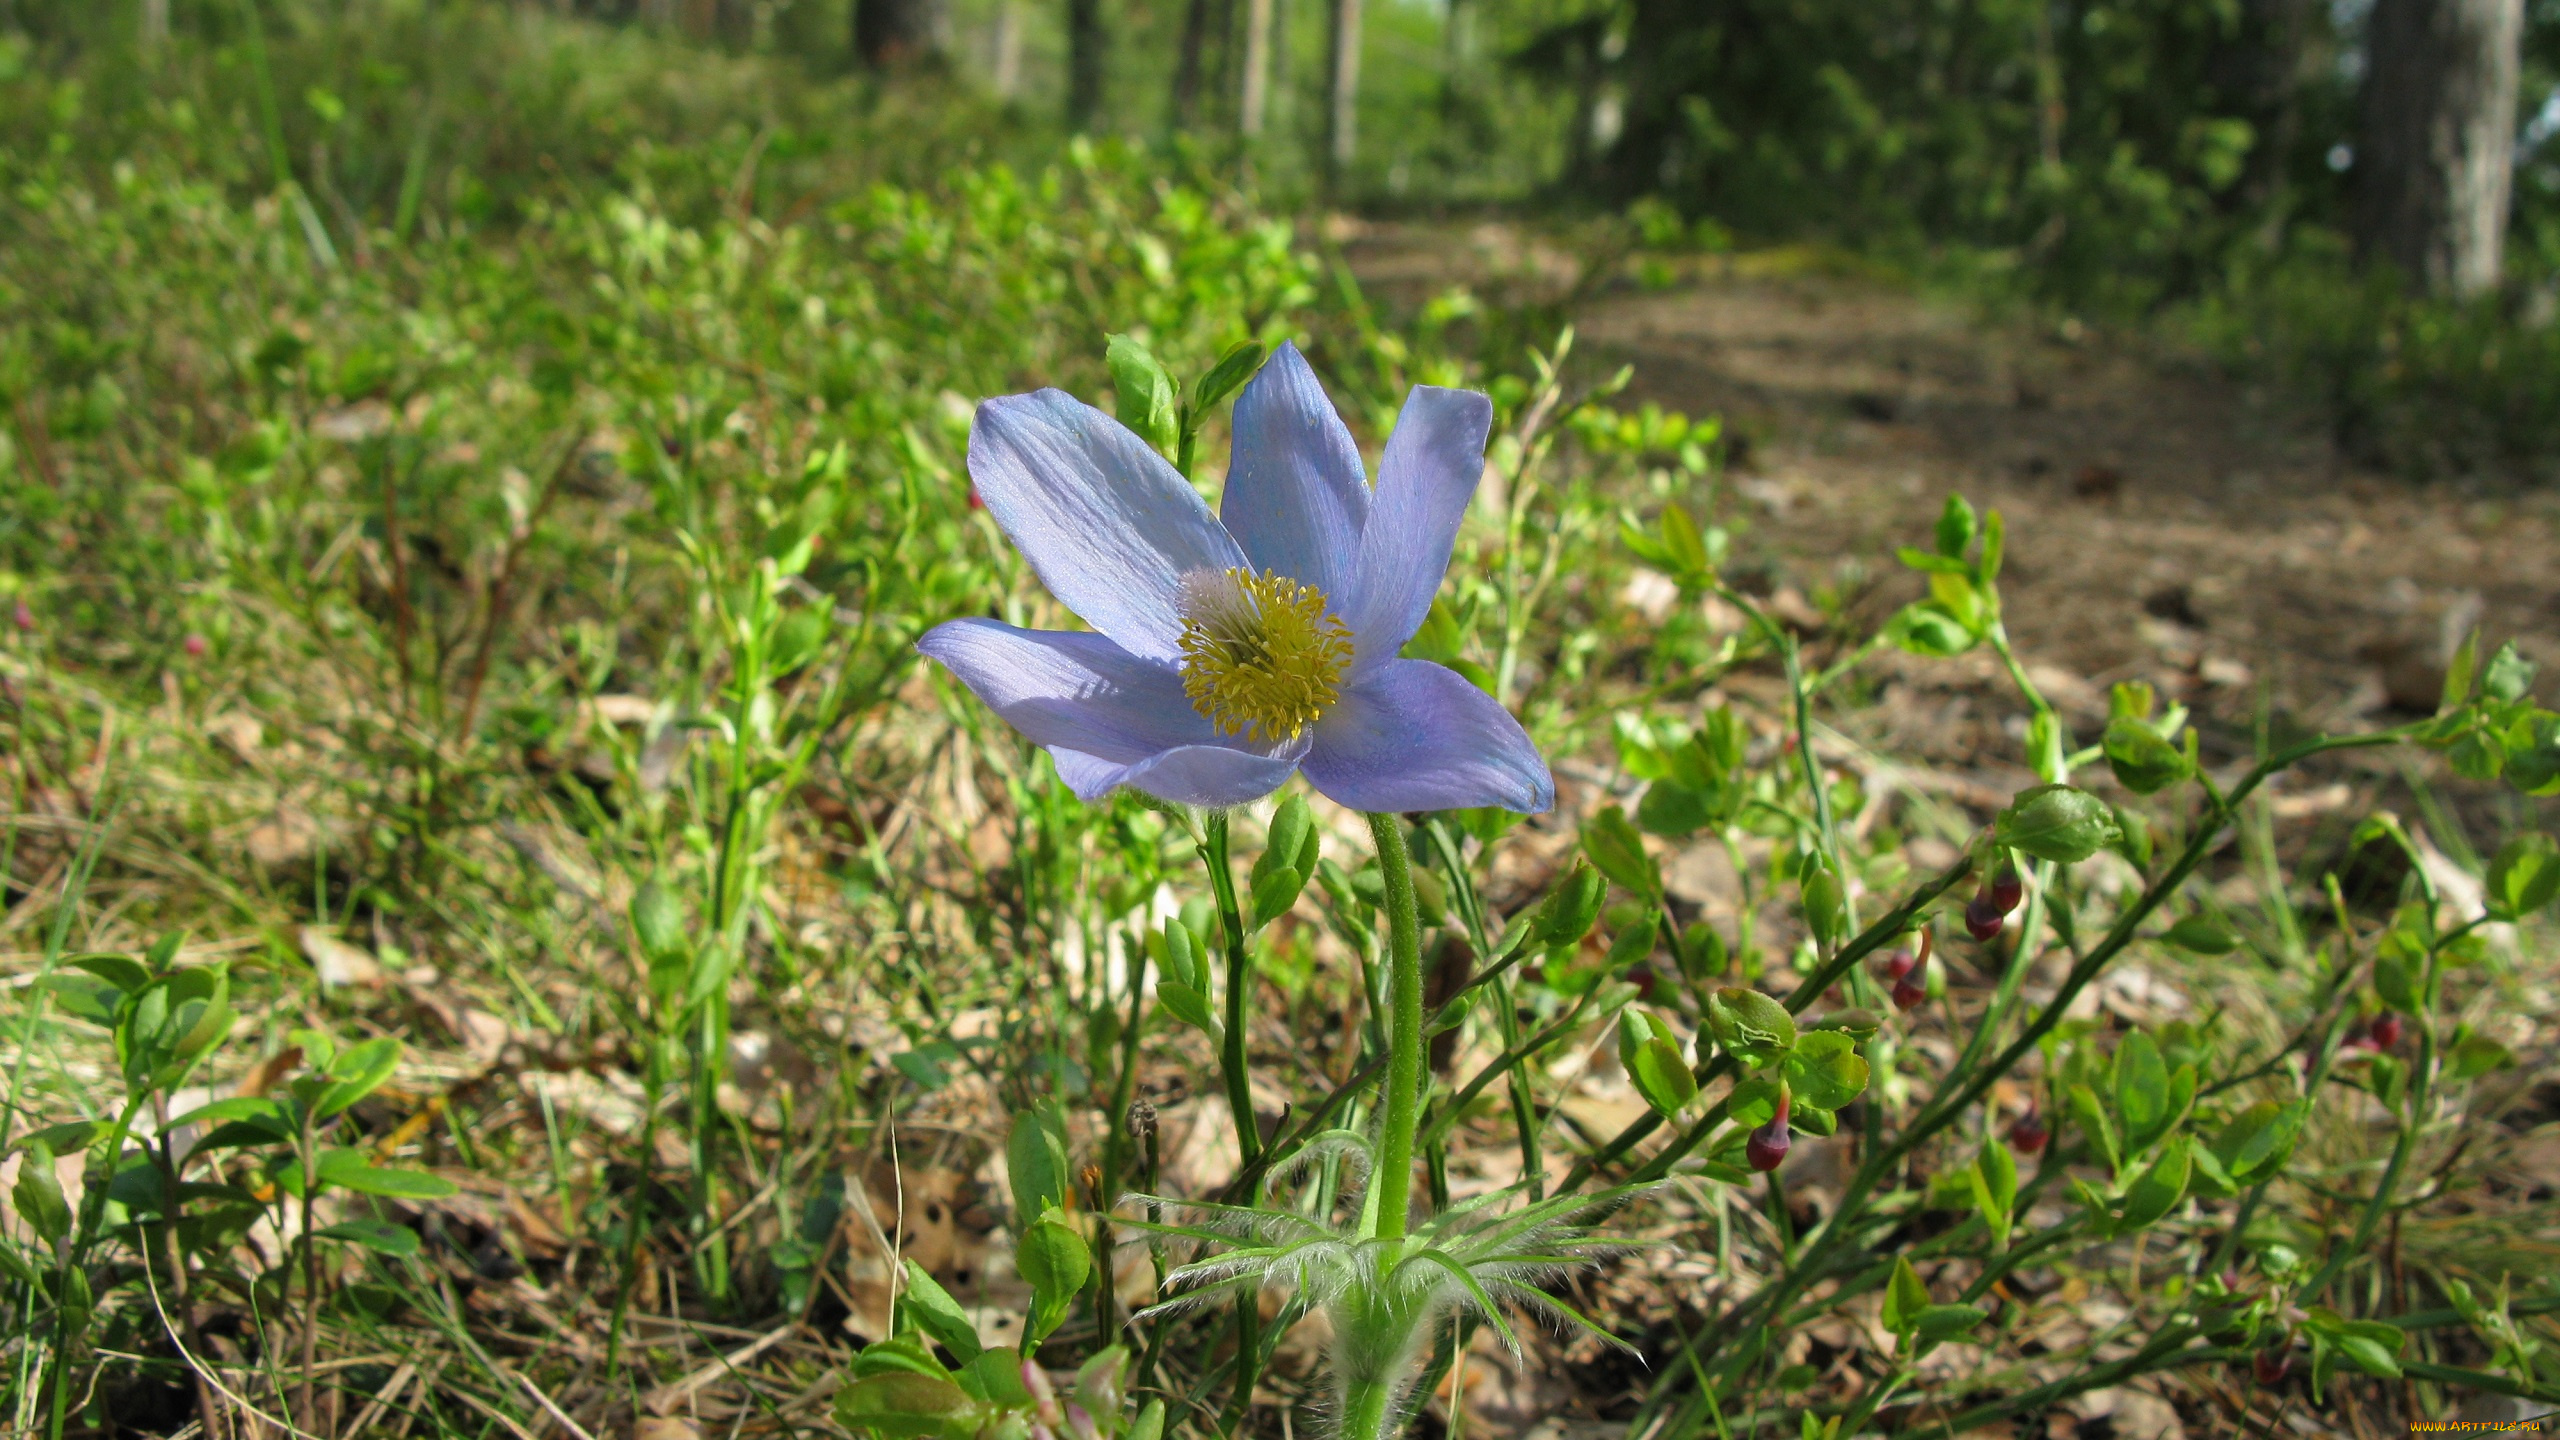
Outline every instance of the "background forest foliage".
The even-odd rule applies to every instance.
[[[2283,380],[2366,459],[2420,473],[2539,472],[2560,428],[2550,323],[2560,277],[2560,5],[2525,3],[2505,281],[2454,303],[2417,296],[2388,268],[2357,264],[2354,207],[2369,3],[2358,0],[1984,0],[1716,0],[599,0],[506,6],[448,3],[264,6],[260,42],[235,0],[11,1],[9,69],[77,83],[11,86],[8,123],[22,155],[69,142],[90,159],[121,152],[145,125],[164,144],[172,94],[188,95],[189,154],[233,182],[300,174],[328,224],[489,218],[518,175],[544,182],[677,163],[638,139],[730,128],[743,184],[779,199],[821,170],[931,175],[954,156],[1043,154],[1067,130],[1126,137],[1238,178],[1280,208],[1315,194],[1370,207],[1499,206],[1562,218],[1633,214],[1633,242],[1678,251],[1805,241],[2095,322],[2154,323],[2238,370]],[[778,68],[726,95],[720,66],[658,75],[643,58],[656,35],[678,45],[771,55]],[[176,34],[187,85],[142,84],[136,42]],[[543,18],[567,13],[603,20],[619,37],[563,46]],[[844,75],[905,78],[888,90],[820,84]]]

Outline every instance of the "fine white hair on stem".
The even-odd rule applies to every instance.
[[[1556,1333],[1594,1335],[1623,1350],[1628,1343],[1594,1324],[1546,1288],[1606,1258],[1647,1248],[1643,1243],[1597,1236],[1587,1227],[1595,1216],[1620,1208],[1647,1186],[1519,1203],[1525,1187],[1515,1186],[1452,1205],[1396,1240],[1364,1235],[1330,1205],[1322,1213],[1137,1197],[1164,1207],[1179,1219],[1141,1227],[1188,1244],[1197,1257],[1167,1273],[1163,1296],[1133,1319],[1161,1319],[1230,1298],[1242,1304],[1265,1290],[1285,1294],[1296,1310],[1326,1312],[1334,1330],[1329,1363],[1337,1428],[1353,1414],[1349,1396],[1364,1387],[1374,1414],[1380,1387],[1386,1388],[1388,1416],[1402,1417],[1423,1356],[1444,1327],[1468,1315],[1483,1321],[1516,1358],[1524,1344],[1504,1311],[1515,1311]],[[1273,1174],[1284,1182],[1335,1156],[1366,1170],[1367,1141],[1347,1131],[1316,1137]]]

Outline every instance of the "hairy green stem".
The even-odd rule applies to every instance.
[[[1368,816],[1380,865],[1389,931],[1388,1008],[1390,1047],[1375,1184],[1379,1189],[1374,1235],[1391,1241],[1403,1238],[1407,1230],[1413,1152],[1419,1126],[1424,1061],[1423,1008],[1419,922],[1408,853],[1398,816],[1375,813]]]
[[[1227,959],[1225,1031],[1220,1061],[1223,1081],[1242,1160],[1248,1167],[1261,1155],[1261,1139],[1251,1100],[1247,1038],[1252,974],[1251,957],[1231,869],[1228,815],[1221,810],[1205,815],[1202,857],[1208,869],[1214,898],[1219,912]]]

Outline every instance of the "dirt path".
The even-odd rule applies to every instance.
[[[1825,275],[1778,255],[1710,263],[1666,289],[1611,289],[1576,315],[1582,342],[1600,358],[1636,365],[1630,399],[1723,416],[1751,442],[1732,478],[1747,541],[1799,588],[1866,574],[1894,601],[1918,588],[1890,559],[1894,545],[1920,542],[1947,490],[2004,511],[2011,543],[2003,583],[2011,628],[2026,655],[2096,683],[2148,678],[2243,723],[2265,694],[2298,725],[2334,726],[2393,707],[2432,709],[2445,635],[2476,622],[2492,642],[2512,637],[2548,669],[2560,670],[2560,495],[2485,497],[2358,472],[2314,426],[2191,361],[2095,336],[2040,334],[1868,281]],[[1492,277],[1554,276],[1560,264],[1489,228],[1463,234],[1378,230],[1354,238],[1353,263],[1378,291],[1420,297],[1456,268]]]

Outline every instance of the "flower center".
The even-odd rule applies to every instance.
[[[1324,592],[1267,570],[1258,575],[1241,567],[1221,571],[1199,570],[1183,576],[1180,586],[1182,677],[1187,698],[1225,735],[1244,735],[1262,744],[1293,740],[1338,699],[1340,678],[1353,656],[1350,628],[1330,612]]]

